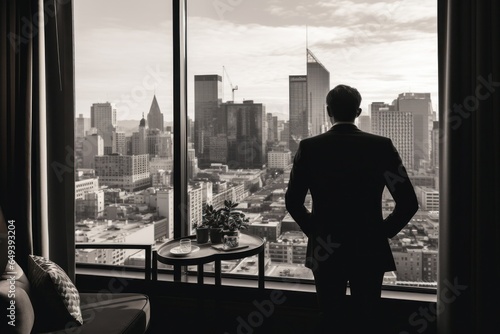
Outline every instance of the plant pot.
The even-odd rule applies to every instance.
[[[203,244],[208,243],[209,237],[209,231],[208,227],[199,227],[201,228],[196,228],[196,235],[197,243],[199,244]]]
[[[221,229],[217,228],[210,228],[210,242],[213,244],[218,244],[222,243],[222,238]]]
[[[222,237],[222,241],[224,245],[224,247],[228,249],[231,248],[238,247],[239,245],[239,231],[224,231],[224,229],[221,233]]]

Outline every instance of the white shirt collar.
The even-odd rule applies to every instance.
[[[354,125],[356,123],[352,122],[342,121],[337,121],[339,122],[335,122],[332,126],[334,126],[342,124],[350,124]]]

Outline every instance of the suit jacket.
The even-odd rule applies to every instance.
[[[286,195],[286,208],[308,238],[306,266],[314,271],[323,268],[334,268],[340,266],[347,266],[354,269],[391,271],[396,269],[388,238],[395,236],[410,220],[418,209],[418,202],[412,185],[396,149],[389,138],[366,133],[360,130],[353,124],[339,124],[334,126],[326,133],[302,140],[295,156]],[[387,218],[383,219],[382,208],[382,193],[386,185],[395,201],[395,209]],[[303,204],[308,191],[312,197],[312,208],[308,209]]]

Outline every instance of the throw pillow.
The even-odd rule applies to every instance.
[[[62,268],[55,263],[43,257],[30,254],[29,261],[28,279],[30,281],[33,304],[36,316],[35,326],[38,330],[47,331],[58,330],[78,326],[83,324],[82,314],[80,307],[80,296],[78,290]]]

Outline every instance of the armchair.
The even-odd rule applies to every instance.
[[[145,333],[149,327],[150,317],[150,303],[147,295],[136,293],[113,293],[109,292],[87,293],[79,293],[64,272],[54,263],[41,257],[31,256],[29,267],[26,272],[16,263],[13,269],[8,266],[0,280],[0,308],[2,313],[7,312],[0,323],[0,333],[51,333],[55,334],[70,333],[89,334],[99,333],[126,334]],[[11,273],[15,273],[14,279]],[[15,306],[8,310],[11,305]]]

